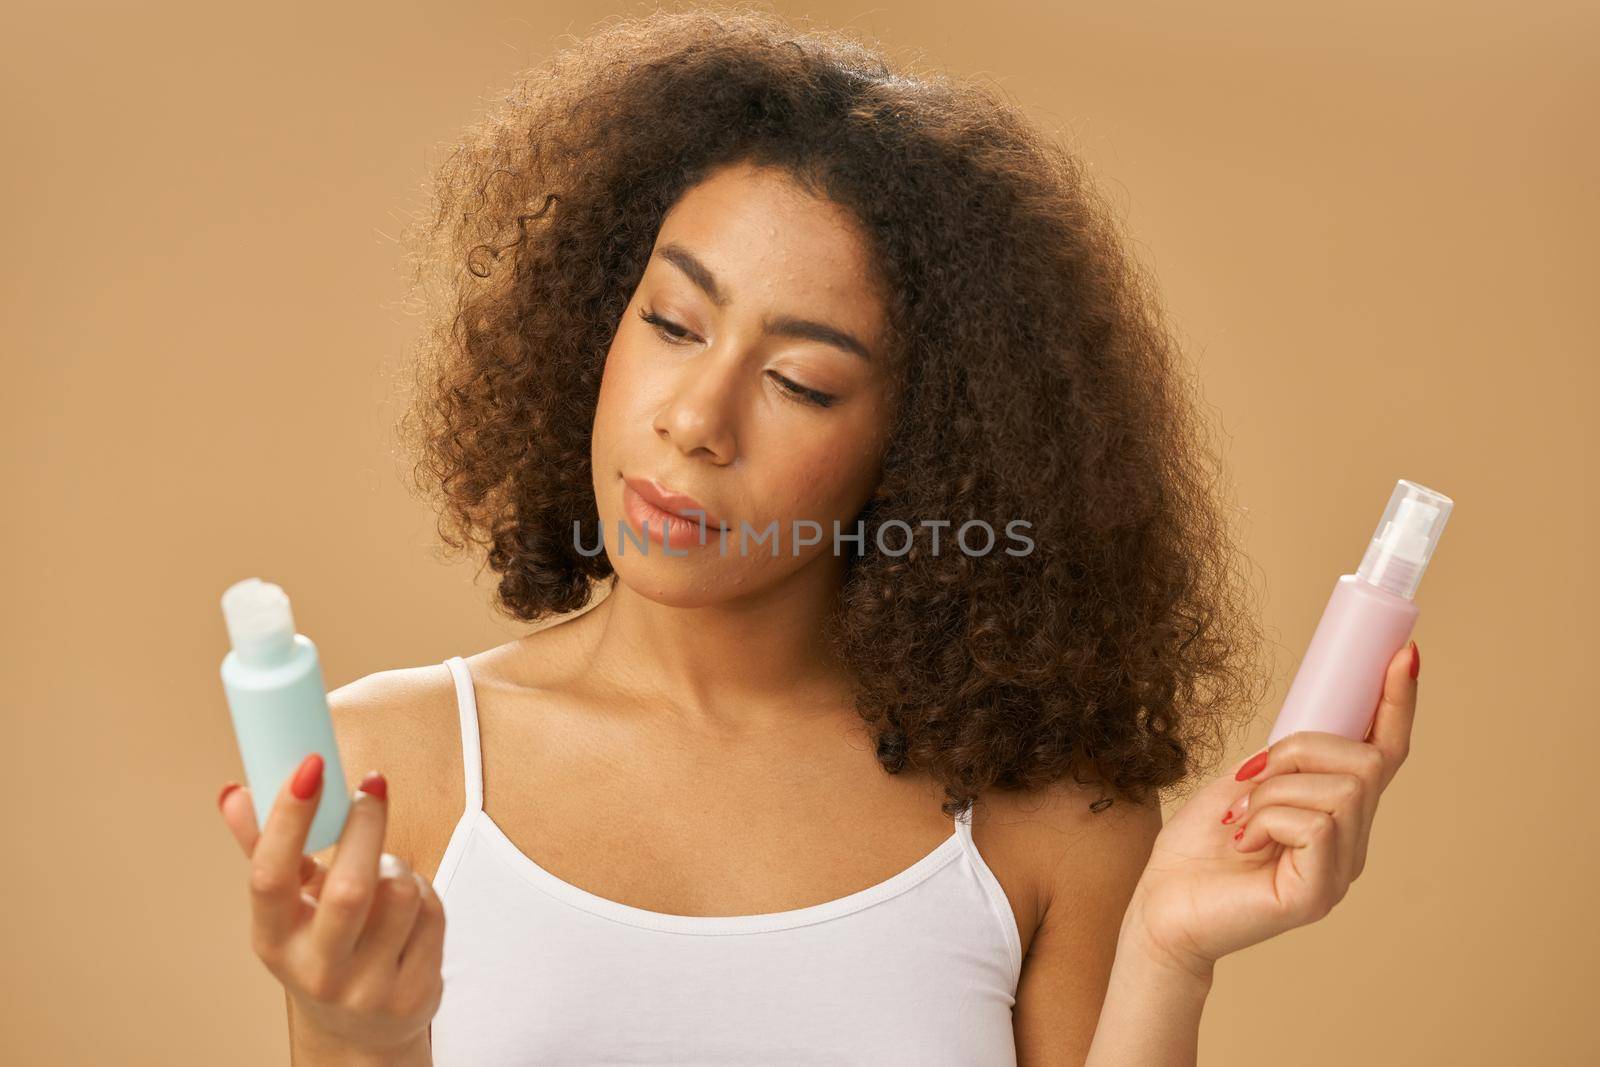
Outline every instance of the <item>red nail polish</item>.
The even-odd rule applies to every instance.
[[[1224,824],[1228,824],[1233,820],[1234,814],[1231,809],[1225,813],[1221,821]]]
[[[1236,841],[1242,838],[1244,832],[1244,828],[1242,827],[1233,835],[1233,839]]]
[[[221,808],[229,794],[234,790],[240,787],[240,783],[230,781],[223,787],[217,798],[216,802],[219,809]]]
[[[308,799],[314,794],[321,782],[324,762],[319,753],[312,753],[303,760],[291,783],[291,792],[297,799],[304,800]]]
[[[1268,760],[1268,752],[1263,750],[1241,767],[1236,773],[1236,780],[1242,781],[1252,777],[1264,768]]]
[[[382,774],[376,771],[371,771],[362,780],[359,787],[360,790],[381,800],[386,800],[386,780]]]
[[[1412,659],[1410,669],[1410,675],[1412,679],[1417,679],[1420,668],[1420,653],[1414,640],[1412,643]]]

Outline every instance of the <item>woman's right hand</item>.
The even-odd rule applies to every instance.
[[[376,771],[367,776],[356,793],[330,864],[304,854],[304,846],[322,791],[322,757],[312,753],[278,793],[263,830],[258,833],[248,786],[231,787],[218,801],[223,816],[251,864],[252,947],[269,971],[281,982],[318,1046],[381,1056],[428,1044],[428,1028],[442,997],[441,961],[445,920],[442,904],[427,881],[395,856],[381,852],[387,818],[386,783]]]

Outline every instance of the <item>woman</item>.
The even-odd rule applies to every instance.
[[[331,694],[343,767],[370,768],[330,864],[300,856],[322,784],[315,756],[283,789],[259,838],[245,788],[225,789],[221,809],[250,860],[254,948],[286,990],[297,1063],[651,1063],[1171,1064],[1191,1061],[1216,959],[1325,914],[1360,872],[1377,799],[1406,754],[1415,697],[1415,649],[1394,658],[1369,741],[1296,733],[1203,786],[1164,827],[1157,795],[1194,777],[1265,683],[1251,661],[1257,641],[1170,338],[1079,163],[985,93],[943,78],[898,76],[853,42],[793,31],[768,14],[658,14],[615,24],[537,72],[444,163],[419,268],[447,267],[452,310],[429,336],[410,432],[422,484],[440,491],[447,544],[484,543],[503,611],[540,629],[478,655],[369,676]]]

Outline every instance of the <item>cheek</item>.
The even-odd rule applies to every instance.
[[[781,464],[775,471],[777,511],[793,516],[847,520],[870,493],[870,450],[850,447],[849,442],[857,439],[853,435],[826,441],[809,442],[806,447],[785,450]]]
[[[592,451],[597,457],[605,455],[608,447],[619,442],[618,435],[629,425],[636,424],[639,410],[647,406],[654,387],[647,370],[648,364],[629,348],[626,342],[618,342],[607,355],[597,400],[593,429]]]

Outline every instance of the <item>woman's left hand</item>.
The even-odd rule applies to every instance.
[[[1380,795],[1408,756],[1418,685],[1412,674],[1414,647],[1409,644],[1390,661],[1380,702],[1366,740],[1357,742],[1331,733],[1307,731],[1290,734],[1260,753],[1198,790],[1161,830],[1123,920],[1121,944],[1149,954],[1153,962],[1209,978],[1216,959],[1327,915],[1364,868],[1373,819]]]

